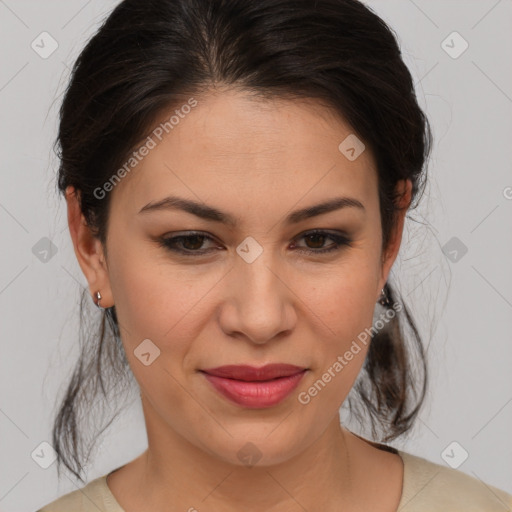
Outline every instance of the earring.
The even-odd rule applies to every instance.
[[[384,287],[381,291],[381,295],[378,301],[380,305],[386,307],[390,305],[390,302],[388,297],[384,289]]]
[[[95,295],[96,301],[95,299],[95,304],[99,309],[103,309],[100,305],[99,303],[102,297],[99,291],[97,291]]]

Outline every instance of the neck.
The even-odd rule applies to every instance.
[[[336,414],[322,435],[307,447],[299,446],[296,454],[272,465],[254,465],[234,464],[199,448],[161,422],[152,420],[156,417],[146,412],[149,449],[139,457],[137,482],[141,483],[137,493],[148,510],[166,510],[171,502],[174,510],[190,510],[206,508],[218,511],[244,511],[249,512],[295,510],[339,510],[341,504],[347,511],[348,503],[355,503],[354,475],[352,453],[354,435],[342,428]]]

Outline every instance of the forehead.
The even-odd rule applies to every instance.
[[[181,195],[192,199],[230,204],[243,210],[252,207],[261,208],[279,201],[282,206],[292,206],[302,199],[306,203],[338,194],[357,196],[361,201],[370,202],[376,193],[376,173],[372,153],[366,148],[354,161],[346,157],[344,140],[352,142],[355,135],[350,126],[330,109],[313,100],[270,100],[253,97],[246,92],[230,90],[195,98],[196,106],[182,109],[177,105],[159,117],[151,134],[151,147],[114,189],[115,202],[137,211],[150,201],[158,200],[168,194]]]

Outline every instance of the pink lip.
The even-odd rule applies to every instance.
[[[296,387],[307,370],[297,366],[285,364],[271,364],[260,368],[232,365],[202,370],[206,378],[218,392],[236,404],[249,408],[261,408],[273,406],[285,399]]]

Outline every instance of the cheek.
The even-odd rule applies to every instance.
[[[140,250],[141,243],[112,254],[113,265],[110,274],[110,280],[123,339],[132,350],[146,338],[152,340],[164,352],[171,350],[175,356],[187,348],[200,331],[207,317],[212,314],[209,310],[209,295],[216,284],[222,277],[222,270],[209,271],[203,270],[201,274],[191,266],[183,268],[165,259],[165,254],[157,254],[154,250],[151,255],[148,250]]]
[[[314,372],[301,388],[303,400],[311,400],[308,411],[314,410],[315,416],[322,417],[327,421],[327,417],[340,407],[348,395],[363,366],[371,340],[369,330],[372,325],[375,302],[375,282],[374,273],[365,265],[354,265],[341,266],[329,273],[329,278],[310,288],[310,292],[304,295],[304,303],[308,306],[303,310],[309,321],[316,323],[310,335],[315,341],[303,347],[311,353]]]
[[[321,347],[321,351],[314,350],[315,374],[311,376],[312,393],[318,392],[319,397],[316,403],[320,402],[340,406],[350,391],[364,363],[371,340],[370,334],[375,308],[376,285],[378,274],[377,260],[367,251],[361,251],[339,264],[332,267],[325,278],[317,279],[315,287],[311,287],[304,301],[308,307],[322,321],[315,324],[321,326],[323,336],[314,330],[312,334],[316,339],[316,348]],[[309,314],[309,318],[313,319],[315,315]]]
[[[375,262],[365,258],[363,254],[354,254],[350,259],[330,267],[322,276],[318,275],[314,278],[306,275],[297,277],[302,283],[301,287],[304,291],[301,298],[311,311],[317,315],[332,336],[336,336],[337,340],[345,340],[357,334],[372,323],[376,300],[376,284],[378,280],[377,266]]]
[[[194,341],[199,336],[201,328],[201,319],[209,313],[204,309],[208,306],[204,298],[215,283],[215,278],[191,280],[189,273],[176,271],[177,267],[166,263],[159,264],[154,262],[155,258],[134,247],[123,253],[130,256],[116,257],[112,252],[112,270],[110,274],[111,283],[120,330],[128,361],[137,382],[154,408],[164,407],[161,413],[165,415],[166,407],[162,405],[172,403],[173,407],[186,408],[189,395],[184,393],[180,384],[183,380],[183,364]]]

